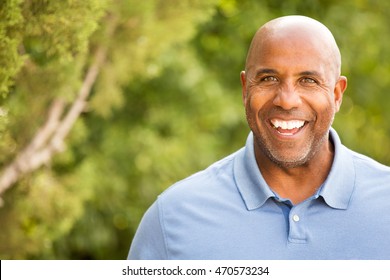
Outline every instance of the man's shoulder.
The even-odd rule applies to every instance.
[[[354,161],[356,168],[360,171],[372,172],[376,172],[390,175],[390,167],[385,165],[370,157],[359,153],[355,151],[349,150],[354,160]]]
[[[390,191],[390,167],[385,165],[370,157],[351,150],[350,149],[350,153],[352,157],[355,169],[356,177],[357,182],[365,185],[367,184],[371,186],[381,186]]]
[[[160,194],[158,199],[165,201],[167,200],[176,202],[185,199],[194,199],[207,193],[210,196],[221,194],[226,190],[230,188],[235,188],[233,168],[234,163],[234,159],[240,150],[212,164],[205,169],[191,175],[179,181],[167,188],[164,192]]]

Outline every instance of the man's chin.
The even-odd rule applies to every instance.
[[[278,148],[269,148],[263,149],[263,153],[267,156],[270,161],[281,168],[288,169],[306,166],[313,157],[313,150],[308,148],[308,146],[304,146],[306,147],[288,149],[286,150]],[[300,153],[292,153],[295,151],[300,151]]]
[[[269,153],[268,156],[271,162],[284,169],[288,169],[295,168],[307,165],[310,159],[310,156],[306,154],[307,155],[300,155],[292,157],[289,157],[276,155]]]

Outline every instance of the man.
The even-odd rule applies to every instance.
[[[340,75],[341,61],[340,52],[330,31],[322,24],[310,18],[299,16],[287,16],[270,21],[260,28],[253,38],[247,57],[245,71],[241,72],[242,93],[248,123],[251,130],[245,147],[206,169],[174,185],[163,193],[146,213],[136,234],[129,252],[128,259],[390,259],[390,169],[343,146],[336,132],[331,127],[335,114],[339,110],[347,83],[346,77]]]

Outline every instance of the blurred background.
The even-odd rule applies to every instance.
[[[203,168],[243,146],[249,131],[245,120],[241,97],[239,74],[243,67],[251,38],[260,25],[275,17],[293,14],[301,14],[320,20],[332,30],[340,47],[343,59],[342,73],[349,78],[349,86],[345,94],[341,112],[337,114],[334,125],[346,146],[368,155],[385,164],[390,164],[390,13],[390,1],[373,0],[145,0],[0,0],[0,259],[125,259],[134,233],[144,212],[162,191],[175,182]]]

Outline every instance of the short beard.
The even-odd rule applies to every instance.
[[[278,155],[278,152],[266,144],[266,140],[260,137],[255,137],[256,144],[261,152],[271,161],[280,168],[285,169],[290,169],[298,167],[307,165],[312,158],[317,154],[324,142],[329,140],[329,131],[316,141],[314,136],[311,136],[310,141],[311,145],[306,147],[306,151],[299,157],[292,159],[283,158],[283,156]]]

